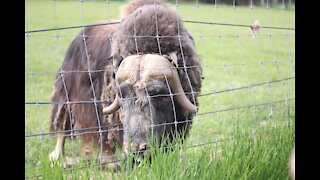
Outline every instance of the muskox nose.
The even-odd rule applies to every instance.
[[[139,151],[146,151],[147,149],[147,143],[141,143],[139,146]]]
[[[144,142],[140,143],[132,143],[131,145],[131,149],[133,153],[142,154],[146,154],[146,152],[148,149],[148,144]]]

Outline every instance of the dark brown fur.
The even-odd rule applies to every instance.
[[[118,25],[108,25],[104,26],[87,27],[74,40],[69,47],[64,61],[59,71],[63,70],[68,73],[57,74],[54,86],[54,91],[52,97],[52,102],[66,103],[68,99],[70,102],[85,101],[94,101],[93,89],[92,89],[88,71],[88,60],[90,65],[90,71],[103,70],[108,65],[112,65],[112,59],[110,59],[110,55],[111,49],[109,36],[112,36]],[[96,103],[96,107],[93,103],[81,103],[79,104],[71,104],[70,108],[65,104],[54,104],[51,113],[51,123],[50,130],[53,131],[75,130],[85,128],[99,127],[98,118],[104,130],[108,124],[107,124],[102,113],[102,107],[100,103]],[[99,100],[103,89],[103,72],[92,72],[91,76],[96,100]],[[92,142],[94,146],[98,146],[99,137],[98,133],[83,134],[83,144],[85,148],[89,142]],[[103,134],[101,141],[106,141],[106,135]],[[96,128],[87,131],[97,131],[100,129]],[[69,71],[86,71],[84,72],[67,72]],[[88,37],[83,38],[83,34]],[[66,93],[69,95],[67,99]],[[108,21],[98,22],[103,23]],[[73,133],[80,133],[77,131]]]

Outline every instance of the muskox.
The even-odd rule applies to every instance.
[[[119,108],[121,113],[120,120],[124,130],[122,146],[125,152],[134,151],[144,151],[148,149],[147,135],[151,135],[160,142],[164,135],[169,138],[169,142],[174,137],[181,135],[183,139],[187,136],[191,123],[194,114],[197,110],[198,103],[197,96],[201,89],[202,75],[202,70],[200,60],[195,48],[195,44],[192,37],[184,26],[180,16],[172,9],[168,5],[155,3],[156,4],[145,5],[137,9],[121,21],[118,31],[114,34],[112,45],[112,57],[116,57],[114,60],[114,68],[117,69],[115,76],[115,81],[117,88],[116,97],[111,98],[116,100],[108,106],[104,106],[103,112],[107,115],[116,112]],[[108,94],[108,90],[102,94],[103,100],[110,100],[110,98],[104,98],[104,94]],[[113,121],[109,123],[113,126]]]
[[[171,141],[175,136],[186,137],[190,128],[193,116],[197,110],[198,103],[197,96],[201,89],[202,71],[200,60],[195,48],[195,42],[184,26],[180,17],[171,7],[161,1],[147,0],[137,0],[123,8],[120,24],[115,24],[104,26],[93,26],[85,28],[70,45],[63,63],[56,77],[52,98],[53,104],[51,115],[51,131],[58,131],[56,149],[48,156],[52,161],[64,155],[64,143],[66,135],[82,134],[83,138],[82,153],[89,154],[99,146],[101,154],[105,157],[115,154],[117,148],[123,148],[127,155],[130,151],[146,151],[150,145],[146,138],[150,135],[161,142],[161,137],[168,137]],[[106,162],[105,158],[101,159]]]

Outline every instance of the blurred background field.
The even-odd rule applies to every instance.
[[[128,179],[256,179],[288,179],[287,161],[294,144],[295,130],[295,31],[286,29],[274,29],[262,28],[254,39],[248,27],[237,26],[211,25],[199,23],[184,23],[184,24],[195,39],[197,50],[201,57],[204,75],[198,115],[194,117],[194,121],[186,146],[192,148],[184,148],[170,155],[156,154],[157,162],[134,169],[121,171],[115,174],[102,171],[91,167],[79,168],[74,170],[66,169],[60,166],[48,168],[47,156],[54,149],[55,139],[47,135],[36,135],[49,132],[50,104],[25,104],[25,166],[26,178],[38,177],[43,179],[80,178],[104,179],[106,177],[113,177]],[[50,98],[56,73],[72,40],[76,37],[82,28],[48,31],[26,34],[25,43],[25,102],[50,102]],[[295,28],[295,22],[294,3],[287,5],[281,2],[273,5],[265,3],[250,7],[250,3],[235,6],[226,1],[214,1],[218,3],[205,3],[192,0],[188,1],[168,1],[181,16],[183,20],[232,24],[249,25],[258,19],[262,26]],[[54,1],[32,0],[26,0],[25,15],[25,31],[94,24],[99,20],[119,19],[119,8],[126,2],[116,1],[88,1],[58,0]],[[70,138],[66,143],[66,156],[78,155],[79,151],[79,140],[74,140],[72,144]]]

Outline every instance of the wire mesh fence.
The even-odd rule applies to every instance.
[[[229,1],[214,1],[210,4],[197,1],[169,1],[170,7],[180,15],[183,23],[193,39],[202,64],[188,66],[185,57],[181,38],[190,38],[179,34],[175,36],[159,36],[158,31],[159,24],[156,20],[157,35],[122,35],[122,38],[132,39],[136,42],[140,39],[152,38],[157,40],[160,56],[162,47],[159,42],[168,39],[178,39],[182,56],[182,65],[170,67],[175,71],[188,72],[198,68],[202,69],[202,86],[200,91],[194,90],[191,82],[193,77],[186,72],[186,87],[190,87],[188,91],[176,93],[171,89],[172,85],[165,74],[163,81],[169,90],[165,93],[150,94],[144,83],[144,87],[146,102],[150,104],[155,98],[168,98],[165,105],[172,107],[173,121],[153,124],[155,117],[151,117],[150,124],[124,127],[122,119],[113,124],[104,123],[109,116],[102,113],[102,106],[111,105],[115,100],[115,92],[119,92],[121,108],[125,106],[123,101],[138,100],[140,95],[136,94],[129,97],[122,95],[119,86],[122,82],[113,82],[118,86],[110,93],[113,98],[105,99],[101,97],[102,92],[98,92],[96,82],[97,77],[103,80],[105,74],[117,74],[122,71],[154,71],[158,69],[141,69],[137,68],[120,70],[107,68],[95,69],[93,64],[91,43],[88,38],[99,39],[104,38],[112,43],[114,36],[97,31],[89,33],[86,28],[105,27],[122,24],[119,18],[120,7],[127,3],[118,1],[58,1],[54,0],[50,2],[42,2],[26,1],[25,28],[26,58],[25,76],[26,80],[25,119],[26,164],[27,178],[41,177],[37,169],[43,155],[48,156],[56,147],[56,140],[60,137],[71,137],[65,144],[65,156],[72,156],[71,168],[66,168],[66,172],[80,167],[73,167],[73,163],[84,160],[108,159],[106,163],[118,161],[111,158],[125,155],[124,152],[106,156],[102,140],[107,133],[123,131],[123,133],[137,129],[147,129],[151,132],[155,128],[173,125],[176,130],[179,125],[193,123],[186,142],[186,148],[194,148],[220,142],[229,139],[239,138],[236,133],[239,128],[248,131],[247,136],[252,136],[260,132],[272,131],[284,128],[291,128],[294,121],[295,78],[294,21],[294,4],[290,1],[282,1],[272,5],[270,1],[247,1],[246,5],[239,1],[233,1],[228,5]],[[76,65],[72,69],[61,66],[70,44],[75,38],[79,39],[83,47],[85,70]],[[82,147],[78,138],[89,134],[97,134],[99,138],[98,152],[95,157],[89,157],[79,156]],[[73,126],[77,120],[74,116],[87,116],[80,111],[74,112],[75,105],[91,105],[94,115],[91,119],[96,122],[96,126],[84,127]],[[176,98],[182,94],[186,95],[193,104],[197,105],[198,111],[182,120],[178,119],[179,113]],[[64,107],[66,119],[64,130],[48,131],[51,125],[50,115],[51,107]],[[71,92],[80,91],[81,86],[69,84],[85,75],[91,99],[75,98]],[[53,91],[53,85],[56,79],[60,79],[62,83],[62,92],[64,101],[54,101],[50,99]],[[132,155],[149,149],[130,152]],[[133,31],[138,31],[140,27],[136,24]],[[101,57],[100,61],[106,61],[107,57]],[[151,116],[153,109],[148,106]],[[253,24],[257,19],[261,24]],[[111,21],[101,23],[102,19]],[[157,13],[157,4],[153,4]],[[137,54],[141,53],[137,45]],[[39,10],[37,15],[35,9]]]

